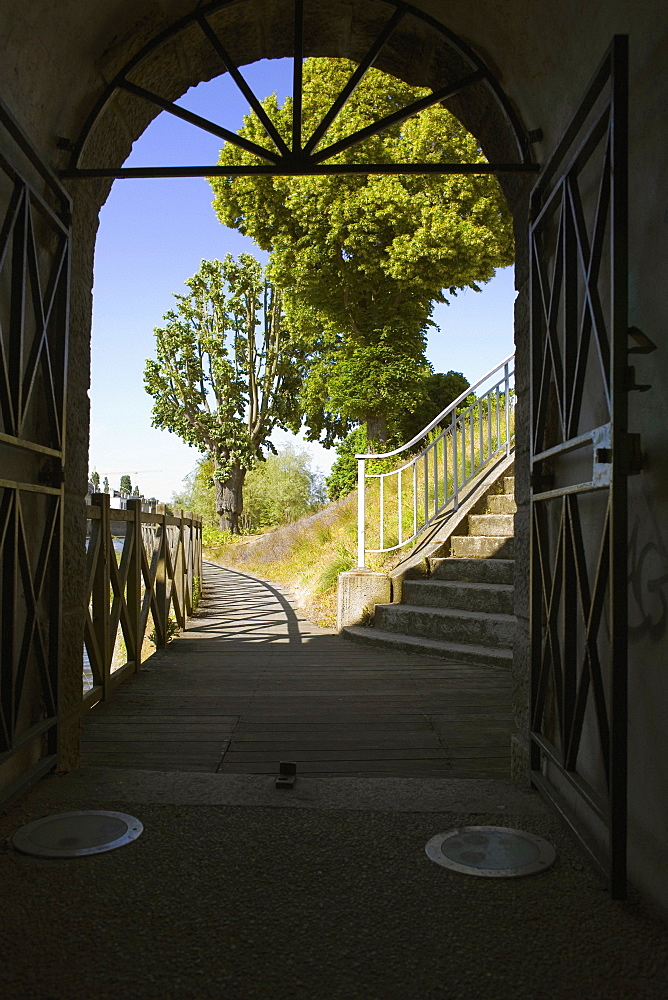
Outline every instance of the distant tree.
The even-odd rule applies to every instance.
[[[94,469],[90,476],[90,480],[94,488],[95,492],[99,492],[99,488],[100,480],[99,473]]]
[[[155,329],[157,359],[146,361],[145,388],[154,399],[152,424],[174,433],[212,459],[220,529],[238,533],[246,474],[262,456],[262,447],[272,450],[270,436],[274,428],[296,428],[300,422],[298,399],[303,371],[304,348],[293,341],[283,322],[281,293],[264,278],[261,265],[251,256],[243,253],[236,262],[229,254],[224,261],[203,261],[197,274],[186,281],[188,294],[176,296],[176,308],[165,315],[165,326]]]
[[[132,492],[132,496],[134,497],[138,497],[140,496],[140,492],[139,488],[137,484],[135,484],[135,485]]]
[[[109,481],[108,477],[105,476],[103,482],[103,492],[108,494],[110,489]]]
[[[421,404],[425,381],[433,369],[423,356],[416,359],[387,344],[359,346],[338,337],[338,342],[322,352],[313,352],[302,395],[302,402],[313,438],[319,438],[323,435],[323,443],[329,446],[358,422],[365,422],[367,439],[382,445],[388,441],[394,415],[411,411]]]
[[[131,494],[132,492],[131,477],[128,475],[122,475],[120,481],[120,487],[119,485],[120,492]]]
[[[244,485],[244,508],[241,522],[247,531],[287,523],[316,510],[326,502],[327,495],[323,476],[311,468],[311,458],[308,452],[286,446],[278,450],[276,454],[269,454],[247,474]],[[212,458],[200,459],[195,469],[184,480],[184,489],[172,497],[173,507],[191,510],[201,517],[205,528],[218,527]]]
[[[311,457],[307,451],[295,449],[289,446],[280,449],[276,454],[270,454],[248,474],[245,486],[245,500],[244,519],[245,525],[249,530],[289,523],[316,510],[326,502],[327,496],[324,477],[311,468]]]

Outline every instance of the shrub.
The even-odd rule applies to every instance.
[[[352,552],[343,545],[339,545],[336,555],[324,568],[319,577],[316,593],[321,594],[330,589],[336,586],[339,574],[352,568],[355,563],[355,559]]]

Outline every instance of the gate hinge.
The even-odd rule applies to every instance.
[[[628,329],[628,334],[631,339],[635,341],[635,346],[628,348],[628,354],[648,354],[657,349],[657,345],[642,331],[637,326],[630,326]]]
[[[650,384],[638,384],[635,380],[635,370],[634,366],[627,366],[627,372],[625,388],[628,391],[637,391],[644,392],[652,388]]]
[[[657,345],[642,331],[637,326],[630,326],[628,329],[628,335],[635,343],[636,345],[628,348],[628,354],[648,354],[657,349]],[[628,366],[627,370],[625,387],[627,391],[638,391],[643,392],[647,391],[651,388],[651,384],[642,384],[636,383],[634,366]]]
[[[643,467],[643,457],[641,449],[641,436],[637,433],[627,433],[622,438],[620,442],[620,462],[623,473],[627,475],[634,475],[640,473]]]

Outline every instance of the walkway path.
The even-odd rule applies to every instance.
[[[112,762],[43,779],[0,820],[0,880],[4,910],[0,925],[0,995],[3,1000],[401,1000],[664,1000],[668,995],[668,933],[633,891],[624,904],[613,902],[559,822],[534,791],[500,780],[438,777],[501,767],[502,756],[490,757],[492,733],[504,755],[509,725],[507,675],[446,666],[443,662],[358,648],[299,619],[283,595],[258,582],[213,567],[208,569],[209,596],[201,618],[143,672],[90,714],[86,727],[85,759]],[[440,867],[427,858],[424,845],[435,835],[464,825],[513,826],[548,838],[558,851],[554,867],[526,879],[478,879]],[[62,861],[28,857],[9,848],[6,838],[18,827],[46,814],[101,808],[131,813],[145,826],[139,839],[119,850]],[[301,772],[292,790],[277,789],[272,775],[280,757],[297,758]]]
[[[119,688],[110,701],[95,708],[86,718],[82,751],[84,764],[160,770],[276,774],[280,760],[296,761],[298,772],[313,775],[380,775],[422,777],[508,777],[511,724],[511,676],[506,671],[445,663],[441,659],[358,646],[301,618],[286,595],[273,586],[246,575],[206,563],[204,603],[192,626],[149,662],[139,675]]]

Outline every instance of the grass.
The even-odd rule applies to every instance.
[[[336,623],[336,588],[339,573],[351,568],[356,564],[357,509],[355,493],[329,505],[312,515],[252,538],[245,538],[222,545],[205,548],[205,558],[230,568],[240,570],[284,586],[294,594],[298,605],[311,619],[327,627],[334,627]]]

